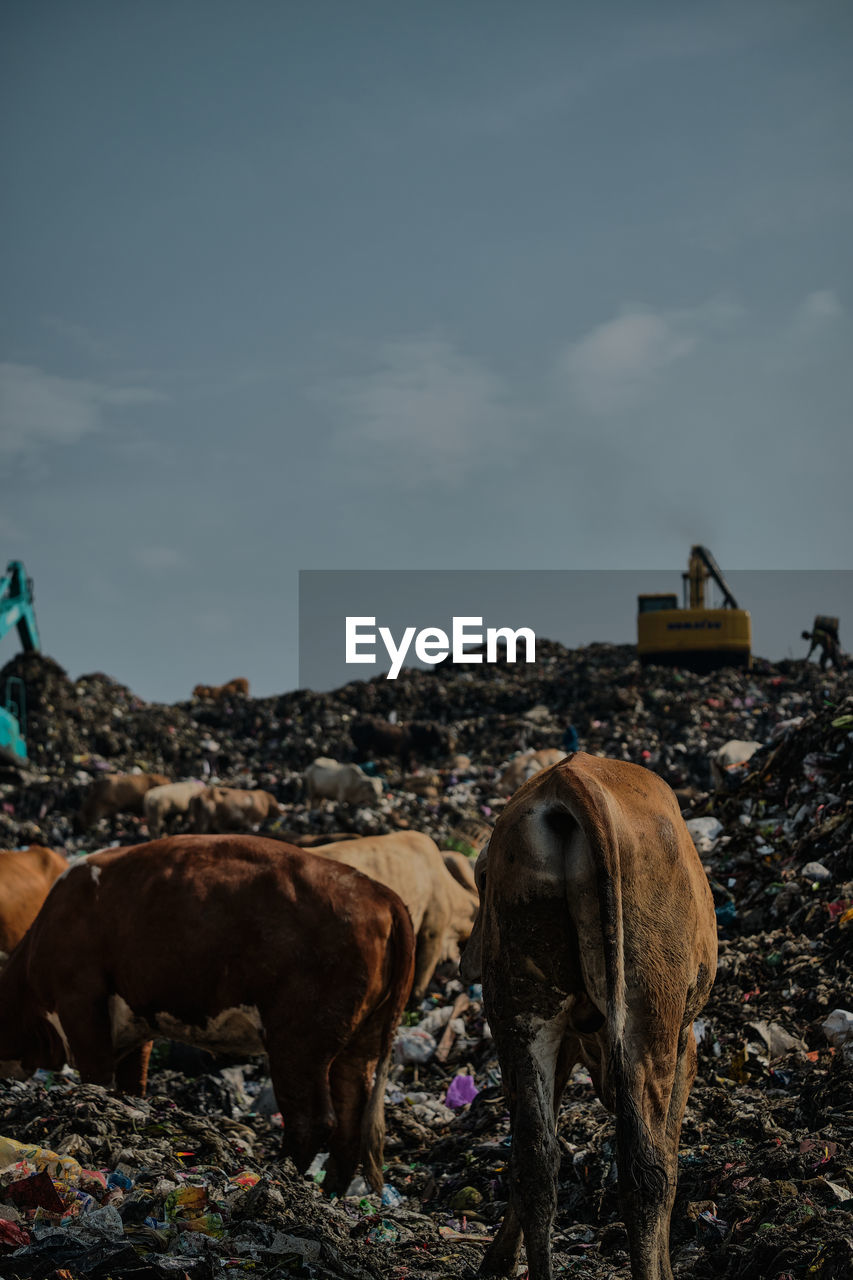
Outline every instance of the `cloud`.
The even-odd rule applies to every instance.
[[[133,555],[136,562],[140,567],[153,572],[159,572],[185,568],[189,565],[184,555],[174,548],[154,545],[135,549]]]
[[[608,414],[630,407],[647,396],[668,368],[691,354],[701,340],[713,330],[728,326],[741,312],[735,304],[716,298],[694,309],[658,311],[635,304],[625,304],[616,317],[597,326],[563,352],[558,362],[558,371],[572,395],[582,407],[596,414]]]
[[[105,410],[112,406],[123,408],[163,400],[163,395],[148,388],[110,385],[94,381],[52,375],[36,367],[3,362],[0,366],[0,456],[10,457],[30,455],[49,445],[70,445],[105,428],[106,422]]]
[[[374,474],[391,475],[398,482],[420,486],[425,479],[458,482],[483,460],[514,446],[503,379],[458,351],[447,340],[423,337],[385,343],[378,349],[372,371],[337,381],[319,396],[333,405],[339,422],[335,440]]]
[[[844,315],[844,309],[836,293],[830,289],[823,289],[812,292],[805,297],[800,305],[796,314],[796,324],[803,332],[810,333],[822,328],[827,324],[839,319]]]

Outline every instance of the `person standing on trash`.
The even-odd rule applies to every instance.
[[[810,641],[810,647],[805,659],[806,663],[817,646],[821,649],[819,663],[822,670],[826,669],[827,664],[831,661],[834,668],[838,671],[843,663],[837,629],[817,619],[812,632],[804,630],[802,634],[802,639]]]
[[[573,724],[569,723],[566,728],[562,741],[562,747],[567,755],[571,754],[579,750],[579,739],[577,731]]]

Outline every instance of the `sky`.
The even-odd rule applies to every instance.
[[[716,4],[471,0],[400,5],[382,0],[149,0],[6,0],[0,9],[0,564],[20,557],[34,580],[43,648],[73,675],[102,669],[154,701],[185,699],[194,685],[246,675],[259,696],[292,688],[298,680],[298,571],[314,569],[634,569],[672,572],[677,591],[691,543],[707,544],[724,570],[853,569],[851,502],[853,131],[853,11],[845,0],[740,0]],[[791,636],[778,631],[766,643],[783,654]],[[849,602],[826,599],[823,611],[843,615]],[[16,651],[9,636],[0,642],[0,664]]]

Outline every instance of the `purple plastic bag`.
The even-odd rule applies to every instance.
[[[458,1074],[451,1082],[448,1088],[445,1101],[445,1105],[450,1108],[459,1108],[472,1102],[479,1092],[473,1077],[466,1074]]]

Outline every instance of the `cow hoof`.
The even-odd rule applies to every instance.
[[[479,1275],[486,1277],[502,1277],[515,1275],[518,1264],[518,1256],[509,1257],[502,1251],[495,1251],[493,1245],[486,1252],[480,1266]]]

